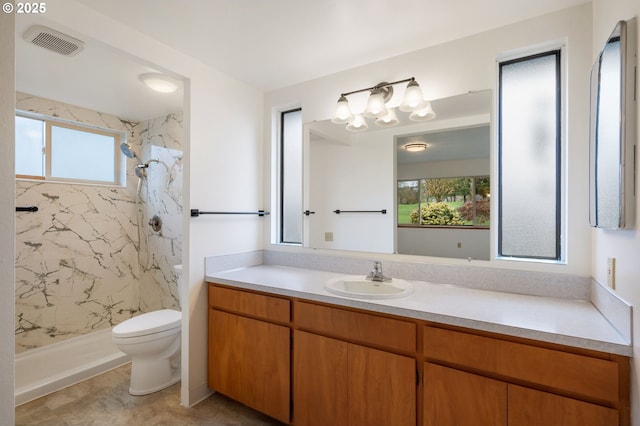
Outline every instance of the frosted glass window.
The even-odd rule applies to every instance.
[[[500,150],[500,207],[498,251],[500,256],[560,260],[560,254],[560,85],[560,50],[500,63],[500,100],[499,110],[500,132],[499,136]]]
[[[54,181],[69,181],[77,183],[91,183],[118,184],[120,179],[118,166],[122,156],[119,152],[120,134],[105,129],[87,128],[53,119],[16,115],[15,121],[16,125],[15,149],[16,176],[20,177],[35,178]]]
[[[52,125],[50,138],[51,164],[50,174],[52,178],[73,179],[114,183],[116,179],[115,163],[116,159],[116,136],[89,132],[77,129]]]
[[[45,173],[44,160],[45,147],[44,144],[44,124],[42,120],[16,116],[15,123],[15,171],[16,175],[35,177],[44,177]]]
[[[281,230],[280,242],[284,243],[301,244],[302,240],[302,222],[303,218],[302,209],[303,205],[302,192],[302,184],[303,180],[302,171],[302,114],[300,109],[282,112],[281,119],[281,210],[280,218]]]

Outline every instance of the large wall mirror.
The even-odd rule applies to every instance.
[[[593,66],[591,73],[591,114],[590,137],[590,222],[593,227],[609,229],[619,229],[633,226],[635,213],[635,150],[636,128],[635,72],[636,56],[636,19],[629,21],[620,21],[608,39]]]
[[[490,256],[490,150],[492,91],[487,90],[431,101],[437,118],[426,122],[415,122],[399,116],[400,123],[392,128],[371,126],[364,132],[350,132],[328,120],[305,123],[305,165],[304,170],[305,208],[316,213],[304,218],[304,247],[418,255],[441,257],[488,260]],[[436,203],[448,204],[455,210],[456,220],[445,224],[426,223],[418,212]],[[450,190],[428,196],[425,188],[446,185]],[[410,152],[406,145],[426,143],[426,150]],[[417,197],[408,197],[407,191],[417,193]]]

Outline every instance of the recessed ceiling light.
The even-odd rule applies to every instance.
[[[179,85],[178,80],[163,74],[159,73],[144,73],[139,76],[139,79],[146,85],[153,90],[162,93],[170,93],[174,92],[178,89]]]
[[[426,148],[429,146],[425,143],[411,143],[404,145],[402,148],[409,152],[418,152],[426,150]]]

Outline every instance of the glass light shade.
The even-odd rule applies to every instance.
[[[425,143],[410,143],[403,146],[404,149],[409,152],[420,152],[426,150],[426,149],[428,145]]]
[[[409,82],[409,83],[405,91],[405,94],[402,102],[399,108],[402,111],[407,112],[411,112],[420,109],[424,108],[425,104],[424,98],[420,87],[418,83],[414,80]]]
[[[396,125],[400,122],[399,121],[393,108],[388,108],[388,114],[383,117],[377,118],[375,122],[377,125],[384,126],[388,126],[388,127]]]
[[[364,118],[361,114],[358,114],[354,115],[353,119],[348,125],[347,123],[346,129],[350,131],[363,131],[368,129],[368,126]]]
[[[174,92],[178,89],[179,85],[178,80],[163,74],[157,73],[147,73],[139,75],[139,78],[143,83],[153,90],[160,93],[170,93]]]
[[[336,110],[333,117],[331,121],[337,124],[343,124],[347,123],[353,119],[353,115],[350,109],[347,98],[345,96],[341,96],[338,101],[336,106]]]
[[[427,121],[432,119],[436,117],[436,115],[431,106],[431,102],[427,102],[425,107],[421,109],[415,111],[410,114],[409,118],[413,121]]]
[[[387,115],[388,111],[385,105],[385,102],[383,94],[381,91],[376,89],[371,94],[368,99],[367,106],[364,113],[364,116],[370,118],[379,118],[383,117]]]

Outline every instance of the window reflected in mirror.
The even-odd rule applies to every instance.
[[[450,226],[469,227],[490,227],[490,176],[474,177],[428,178],[398,182],[397,194],[398,198],[397,217],[399,226],[439,226],[446,227]]]

